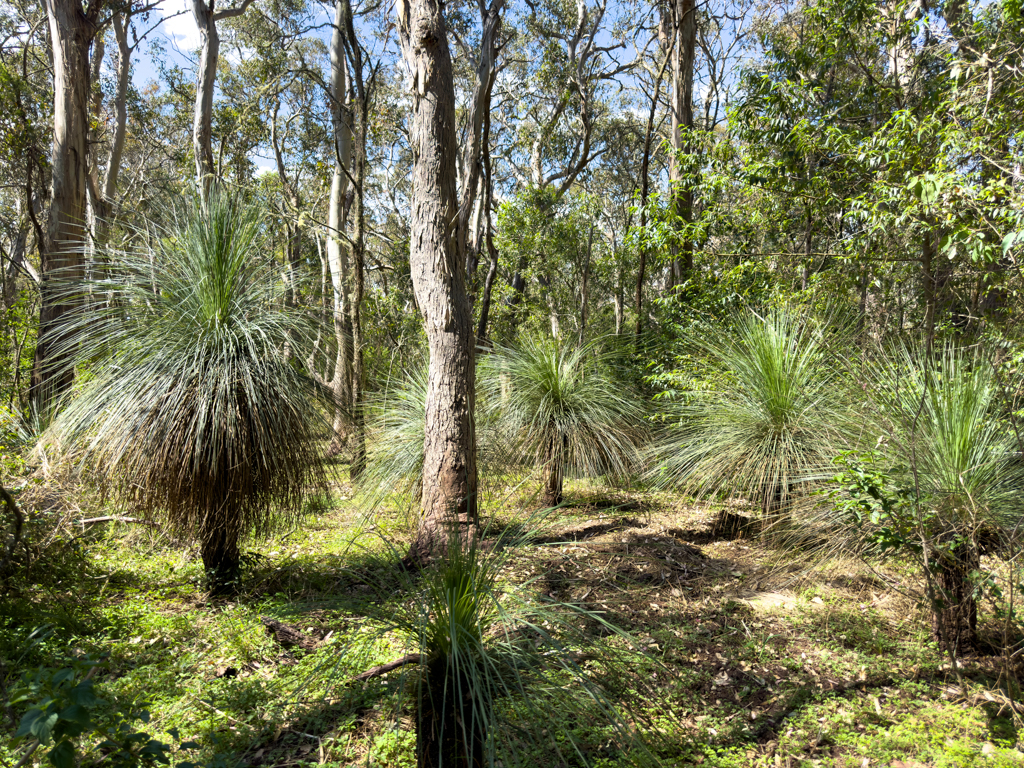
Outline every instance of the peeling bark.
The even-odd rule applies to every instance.
[[[80,0],[48,0],[46,6],[52,51],[54,78],[54,126],[52,148],[52,175],[51,200],[46,231],[40,252],[41,270],[41,298],[39,336],[34,363],[30,396],[39,414],[50,411],[56,399],[70,388],[74,373],[70,364],[73,340],[68,337],[63,327],[69,315],[78,308],[79,302],[56,289],[55,278],[73,280],[82,278],[84,267],[86,192],[89,167],[87,142],[91,71],[89,49],[97,31],[97,19],[104,0],[94,0],[84,10]]]
[[[445,21],[439,0],[398,0],[395,6],[400,43],[411,86],[413,104],[408,133],[413,156],[410,268],[416,300],[423,314],[430,352],[425,431],[421,525],[410,551],[410,560],[422,562],[444,547],[452,522],[475,526],[477,507],[477,476],[474,415],[474,337],[471,311],[465,284],[465,265],[453,240],[458,214],[456,179],[458,148],[455,133],[455,102],[452,69]]]

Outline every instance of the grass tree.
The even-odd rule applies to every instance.
[[[582,346],[533,336],[516,348],[496,346],[483,364],[482,401],[497,430],[508,442],[546,471],[541,502],[549,507],[562,503],[565,474],[626,476],[635,470],[643,436],[643,410],[638,397],[614,377],[609,356],[594,342]]]
[[[264,221],[258,210],[220,193],[178,212],[147,253],[109,253],[107,265],[85,289],[93,300],[78,322],[76,356],[92,373],[52,426],[57,438],[87,459],[125,504],[145,512],[161,512],[177,533],[198,543],[210,586],[217,592],[229,591],[238,579],[240,538],[265,533],[279,520],[300,510],[307,494],[326,485],[320,440],[325,435],[320,388],[297,366],[298,355],[288,353],[304,338],[302,317],[285,308],[273,260],[266,257]]]
[[[904,490],[898,495],[902,502],[888,504],[888,516],[880,522],[889,534],[889,542],[918,555],[929,579],[936,637],[945,648],[961,653],[976,647],[977,599],[981,544],[986,537],[998,540],[1016,531],[1024,517],[1024,469],[1016,436],[998,417],[998,389],[993,362],[984,355],[948,344],[932,353],[901,349],[881,366],[875,386],[881,413],[881,431],[888,436],[881,445],[894,479]]]
[[[381,563],[390,580],[375,585],[383,598],[398,594],[407,596],[399,605],[382,598],[387,613],[368,616],[377,629],[361,639],[400,639],[410,652],[392,662],[368,670],[355,679],[363,680],[402,668],[401,691],[414,704],[417,766],[421,768],[478,768],[502,763],[523,766],[541,754],[559,764],[591,764],[586,754],[600,743],[601,749],[618,752],[623,765],[658,764],[639,735],[643,693],[650,678],[641,671],[651,666],[627,635],[600,616],[573,605],[537,600],[528,581],[502,578],[521,539],[504,535],[484,550],[476,537],[466,537],[456,523],[448,526],[445,558],[436,558],[414,576]],[[611,680],[624,685],[613,706],[606,684]],[[632,722],[623,717],[620,707],[636,708]],[[594,742],[589,748],[580,743],[581,736]]]
[[[784,307],[760,315],[750,310],[737,317],[732,331],[716,336],[702,336],[688,340],[689,351],[706,366],[703,382],[665,414],[670,425],[654,449],[654,477],[660,482],[679,487],[700,498],[724,493],[745,495],[764,516],[785,509],[800,490],[832,476],[831,459],[848,446],[855,429],[844,398],[841,377],[828,352],[834,341],[819,331],[801,311]],[[721,522],[737,523],[724,512]]]

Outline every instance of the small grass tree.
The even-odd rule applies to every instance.
[[[949,652],[960,653],[977,649],[977,604],[981,583],[980,558],[983,540],[1007,541],[1024,519],[1024,468],[1015,434],[998,416],[998,390],[994,364],[986,355],[947,344],[932,353],[901,348],[880,365],[875,388],[880,410],[880,431],[887,436],[879,445],[896,488],[887,492],[867,487],[866,494],[886,503],[875,520],[884,544],[916,555],[928,578],[936,638]]]
[[[400,638],[412,652],[357,676],[357,682],[402,668],[400,692],[415,708],[417,768],[479,768],[496,765],[527,765],[542,755],[554,764],[588,765],[607,762],[584,752],[583,740],[600,731],[599,743],[623,765],[659,765],[644,739],[659,736],[642,715],[651,678],[637,670],[650,670],[650,663],[631,637],[601,616],[576,605],[536,599],[536,582],[509,577],[510,556],[538,532],[529,516],[522,534],[505,532],[484,549],[478,537],[466,537],[457,522],[449,525],[444,557],[434,559],[417,573],[395,569],[387,559],[380,563],[385,580],[371,583],[381,597],[368,616],[379,623],[358,641]],[[367,574],[363,571],[353,575],[363,582]],[[405,596],[396,606],[392,597]]]
[[[533,336],[516,348],[496,346],[483,363],[481,400],[502,435],[523,454],[545,468],[542,502],[547,507],[562,503],[565,474],[627,476],[635,469],[643,436],[643,410],[638,397],[613,376],[609,356],[594,342],[580,346]]]
[[[765,517],[788,507],[797,489],[831,477],[831,459],[848,446],[855,428],[844,398],[840,374],[828,358],[830,340],[816,329],[800,311],[784,306],[760,315],[750,310],[738,316],[732,331],[716,336],[694,337],[687,343],[694,357],[706,364],[706,381],[664,414],[670,425],[654,449],[654,480],[679,487],[699,497],[725,493],[745,494]],[[718,525],[735,525],[735,521],[725,512]]]
[[[210,587],[218,593],[232,590],[238,578],[240,538],[267,532],[281,516],[298,513],[308,492],[326,487],[321,440],[325,432],[320,388],[300,369],[295,349],[306,336],[301,316],[285,307],[273,259],[266,254],[263,216],[226,194],[213,193],[206,203],[195,203],[178,212],[146,253],[112,252],[85,289],[92,301],[76,322],[76,359],[92,373],[52,426],[54,435],[90,462],[122,502],[145,513],[162,512],[177,534],[198,542]],[[66,290],[83,291],[81,284]]]

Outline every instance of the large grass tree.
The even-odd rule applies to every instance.
[[[297,365],[302,356],[288,353],[305,338],[302,316],[284,306],[281,281],[265,246],[265,226],[260,211],[217,193],[179,212],[146,252],[113,252],[93,282],[66,286],[67,292],[79,292],[88,306],[75,327],[75,359],[92,374],[54,422],[54,435],[98,470],[120,501],[146,513],[161,512],[175,531],[198,544],[211,588],[216,592],[230,591],[237,582],[242,537],[265,533],[283,518],[300,510],[307,494],[326,485],[320,441],[326,433],[321,389]]]
[[[801,311],[784,307],[760,314],[748,310],[734,319],[733,330],[713,336],[696,336],[688,342],[687,353],[701,365],[701,382],[665,413],[669,426],[655,450],[655,480],[680,487],[700,498],[733,493],[747,498],[761,516],[773,515],[789,507],[796,496],[833,476],[831,461],[837,453],[851,446],[857,427],[843,394],[843,380],[830,352],[837,341],[827,336]],[[720,523],[736,524],[730,515],[724,514]]]

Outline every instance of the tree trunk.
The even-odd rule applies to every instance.
[[[348,330],[351,335],[351,359],[349,389],[352,422],[350,477],[357,480],[366,468],[365,420],[363,409],[363,387],[364,381],[361,313],[364,291],[365,226],[365,177],[369,98],[363,76],[362,50],[356,38],[350,0],[339,0],[336,12],[336,27],[340,35],[337,40],[332,38],[332,84],[336,113],[335,128],[348,136],[339,136],[339,146],[347,140],[351,157],[352,234],[349,239],[350,253],[350,292],[348,304]],[[333,76],[346,67],[346,56],[351,56],[351,71],[347,78],[337,79]],[[343,152],[339,150],[338,169],[347,172],[349,165],[340,163]],[[347,82],[347,91],[339,92],[339,84]]]
[[[935,239],[933,233],[929,227],[922,236],[921,264],[923,281],[923,290],[924,312],[923,324],[926,340],[926,348],[930,352],[934,342],[936,327],[936,317],[937,299],[935,265]]]
[[[484,142],[485,193],[484,208],[484,242],[488,252],[489,260],[488,271],[485,279],[481,300],[476,342],[478,346],[485,346],[488,340],[487,331],[493,287],[497,275],[499,254],[498,250],[493,240],[493,226],[491,216],[491,212],[493,200],[493,182],[491,172],[491,165],[488,141]],[[489,117],[487,117],[485,123],[489,131]]]
[[[200,33],[201,49],[199,61],[193,125],[193,146],[197,184],[204,198],[208,195],[216,175],[212,146],[212,125],[213,101],[219,52],[219,36],[212,4],[208,5],[205,0],[193,0],[193,13]]]
[[[478,249],[476,238],[471,238],[471,215],[476,208],[481,180],[484,174],[483,161],[483,145],[488,141],[492,91],[497,71],[496,62],[499,49],[498,37],[502,22],[502,12],[505,0],[491,0],[489,8],[481,2],[479,6],[481,17],[481,43],[477,53],[476,72],[469,121],[469,131],[462,159],[462,178],[456,247],[467,268],[472,263],[474,275]]]
[[[115,125],[103,181],[101,196],[107,208],[108,214],[116,195],[117,185],[125,141],[127,120],[127,94],[130,81],[130,60],[132,48],[128,43],[128,25],[130,18],[115,12],[112,22],[118,47],[117,83],[114,100]]]
[[[481,703],[473,700],[469,676],[470,670],[455,668],[447,656],[426,663],[417,719],[417,768],[483,768],[486,764],[486,713],[480,711]]]
[[[541,503],[543,507],[551,507],[560,505],[563,501],[564,473],[564,451],[556,443],[556,438],[552,437],[549,442],[545,464],[546,470],[546,476],[542,494]]]
[[[90,66],[89,47],[96,33],[96,18],[103,0],[95,0],[84,13],[79,0],[49,0],[46,4],[52,49],[54,77],[54,124],[52,148],[52,189],[47,230],[40,248],[41,272],[41,300],[39,330],[31,384],[31,398],[39,415],[48,413],[58,397],[69,389],[73,381],[72,342],[63,327],[71,315],[80,303],[60,292],[54,281],[82,280],[84,272],[86,194],[88,167],[87,143],[90,88]]]
[[[208,588],[213,596],[231,595],[237,592],[240,573],[240,556],[237,531],[229,530],[222,527],[218,527],[207,534],[201,543],[201,552]]]
[[[580,345],[584,344],[586,330],[587,318],[587,307],[589,300],[589,286],[590,268],[594,231],[594,226],[592,222],[589,230],[586,250],[585,254],[581,284],[580,323],[578,340]],[[618,322],[616,325],[616,336],[618,332]]]
[[[977,547],[971,542],[963,542],[934,556],[937,567],[937,585],[936,604],[933,608],[933,625],[935,636],[941,647],[957,655],[977,650],[977,604],[970,575],[980,569],[980,559]]]
[[[348,172],[351,165],[352,149],[351,113],[348,108],[349,78],[342,36],[345,20],[346,0],[338,0],[330,49],[331,69],[331,107],[334,136],[334,170],[329,204],[327,250],[333,294],[332,304],[336,345],[336,355],[334,372],[330,385],[334,401],[333,435],[328,452],[333,456],[341,452],[348,441],[351,427],[352,400],[351,396],[352,364],[348,305],[351,299],[347,248],[342,242],[342,233],[345,227],[345,202],[349,184]]]
[[[352,376],[350,389],[352,402],[352,457],[350,465],[350,477],[357,480],[364,472],[366,465],[365,421],[363,407],[364,361],[361,319],[361,309],[364,291],[364,261],[365,239],[364,190],[366,149],[367,103],[360,98],[360,118],[355,158],[355,185],[352,216],[353,230],[351,247],[352,261],[351,265],[352,291],[349,305],[352,340]]]
[[[490,118],[489,113],[484,115],[482,148],[483,180],[482,210],[483,220],[483,242],[487,249],[489,261],[480,302],[480,310],[476,336],[477,347],[487,345],[487,330],[494,282],[497,275],[499,253],[493,241],[493,227],[491,215],[493,204],[493,179],[489,146]]]
[[[414,99],[408,132],[413,155],[410,267],[414,291],[425,322],[429,353],[423,472],[422,521],[410,551],[410,560],[422,563],[444,547],[452,523],[476,526],[477,478],[474,414],[475,394],[474,369],[474,337],[471,311],[465,284],[465,265],[452,241],[452,226],[457,216],[456,165],[458,161],[453,76],[445,22],[439,0],[398,0],[395,7],[400,41]]]
[[[670,104],[672,157],[670,164],[670,180],[672,184],[672,199],[673,211],[683,225],[691,223],[693,211],[693,194],[692,181],[684,178],[685,174],[676,155],[691,151],[691,140],[689,133],[694,125],[692,108],[694,68],[697,34],[697,16],[695,0],[672,0],[667,17],[676,40],[671,52],[672,82],[672,96]],[[670,288],[676,287],[690,278],[693,268],[693,244],[689,237],[685,237],[679,247],[676,258],[672,262],[670,274]]]

